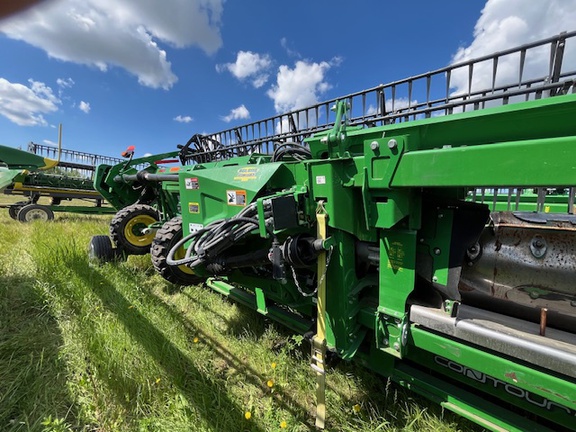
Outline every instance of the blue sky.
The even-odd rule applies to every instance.
[[[63,123],[63,147],[112,156],[135,144],[137,155],[170,151],[196,133],[210,133],[339,96],[448,65],[455,60],[463,60],[576,29],[576,0],[496,0],[394,1],[373,0],[345,1],[295,0],[288,2],[259,0],[49,0],[31,10],[0,21],[0,144],[25,148],[28,141],[51,144],[57,142],[57,124]]]

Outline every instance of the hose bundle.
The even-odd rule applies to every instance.
[[[259,224],[256,204],[252,203],[235,216],[229,219],[223,219],[215,221],[196,231],[183,238],[170,250],[166,259],[166,263],[171,266],[188,265],[191,269],[201,264],[205,265],[217,261],[220,256],[228,249],[242,240],[249,236],[251,232],[258,228]],[[193,241],[186,251],[185,257],[175,261],[174,256],[177,250],[189,241]],[[270,212],[270,204],[264,203],[265,215]],[[267,230],[272,234],[271,230]]]

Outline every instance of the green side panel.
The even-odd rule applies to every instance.
[[[409,358],[441,374],[449,376],[455,380],[471,386],[487,395],[492,395],[569,428],[573,428],[576,414],[576,383],[574,379],[542,371],[530,365],[526,365],[485,350],[479,349],[414,326],[410,330],[411,344]]]
[[[17,169],[17,168],[24,169],[35,170],[47,166],[47,159],[29,152],[20,150],[5,146],[0,145],[0,162],[2,162],[8,166],[8,168]]]
[[[475,111],[406,122],[367,129],[347,130],[346,144],[351,154],[362,154],[365,150],[365,142],[379,141],[385,136],[386,147],[391,138],[410,136],[406,146],[407,151],[440,149],[447,145],[454,147],[484,145],[482,144],[572,136],[576,134],[576,125],[573,118],[576,107],[576,94],[571,94],[527,102],[507,105]],[[328,151],[327,144],[321,141],[326,133],[319,133],[307,139],[314,157],[319,157]],[[382,173],[387,169],[385,159],[374,167],[375,174]],[[385,147],[380,146],[383,156],[387,151]],[[528,153],[521,153],[520,158]]]
[[[415,280],[416,246],[416,232],[407,230],[383,230],[381,235],[380,244],[380,276],[379,311],[394,318],[403,319],[406,312],[406,300],[414,288]]]
[[[362,188],[355,187],[355,179],[359,175],[357,163],[352,159],[343,159],[339,160],[317,161],[309,162],[309,173],[308,184],[310,185],[313,201],[323,201],[329,217],[328,222],[329,227],[341,230],[354,235],[361,240],[370,241],[376,241],[376,230],[372,228],[372,219],[370,198],[366,187]],[[364,178],[360,172],[360,177]]]
[[[0,190],[2,190],[11,184],[15,179],[22,171],[20,170],[12,170],[4,167],[0,167]]]
[[[496,145],[487,144],[476,146],[417,151],[404,154],[392,183],[392,187],[487,186],[534,186],[538,185],[559,186],[573,184],[576,177],[576,162],[572,157],[576,142],[576,136],[568,137],[500,143]]]
[[[226,296],[248,307],[261,313],[264,311],[259,308],[259,304],[264,298],[258,299],[258,294],[253,293],[246,290],[235,287],[229,284],[225,280],[207,279],[208,286],[221,294]],[[277,321],[295,331],[302,334],[312,329],[312,322],[305,319],[282,308],[270,304],[265,310],[265,314],[269,317]]]
[[[283,166],[279,163],[266,163],[262,164],[228,165],[224,164],[206,170],[201,166],[193,166],[182,170],[179,175],[180,181],[182,214],[184,227],[184,232],[188,232],[191,223],[196,227],[200,225],[204,226],[214,221],[234,216],[249,204],[253,202],[259,193]]]

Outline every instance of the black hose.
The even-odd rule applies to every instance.
[[[245,208],[235,216],[229,219],[222,219],[211,223],[203,228],[188,235],[175,244],[168,254],[166,261],[167,265],[174,266],[187,265],[192,268],[203,263],[210,263],[218,257],[225,251],[249,235],[255,229],[259,226],[256,204],[254,203]],[[173,259],[176,251],[189,241],[192,241],[191,245],[187,248],[185,257],[178,260]],[[275,240],[276,238],[271,228],[266,225],[266,230]],[[270,211],[269,204],[265,204],[265,214]]]

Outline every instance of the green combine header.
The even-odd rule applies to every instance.
[[[156,229],[150,248],[153,265],[166,280],[182,284],[200,283],[309,337],[311,344],[311,365],[317,376],[317,427],[324,428],[326,415],[324,395],[327,355],[360,362],[400,384],[493,431],[545,431],[576,430],[576,222],[574,207],[576,179],[576,71],[562,57],[566,46],[576,44],[576,31],[387,84],[253,123],[199,137],[179,151],[183,166],[176,172],[134,173],[133,181],[177,198],[176,214]],[[93,257],[111,258],[113,245],[107,237],[95,236],[90,244]],[[540,71],[529,70],[544,54],[548,62]]]
[[[51,146],[29,143],[28,152],[0,145],[0,191],[7,195],[20,195],[27,199],[15,203],[2,205],[8,208],[9,216],[22,222],[34,220],[50,220],[54,218],[54,212],[64,212],[98,214],[113,213],[117,210],[108,204],[99,192],[94,189],[93,178],[96,166],[102,163],[120,163],[121,159],[72,150],[57,148]],[[43,196],[48,202],[38,203]],[[74,200],[70,205],[62,204]]]

